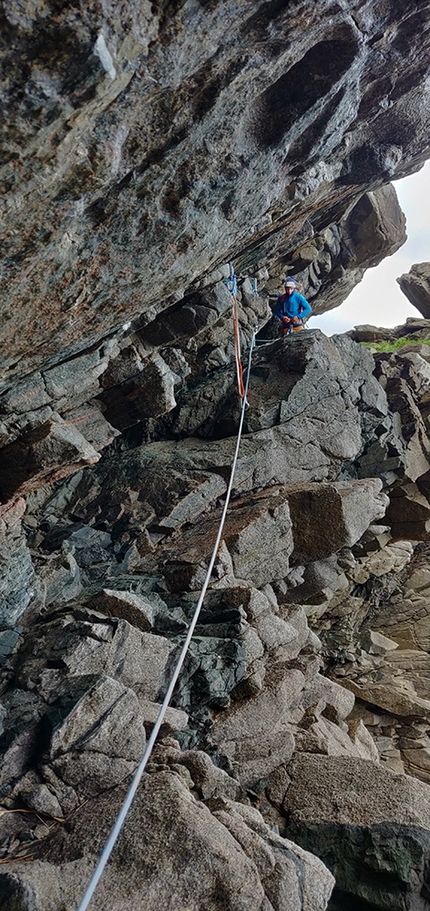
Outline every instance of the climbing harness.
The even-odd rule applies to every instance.
[[[255,342],[256,346],[262,346],[266,345],[273,344],[283,338],[292,334],[295,332],[307,329],[306,321],[303,319],[300,326],[296,327],[290,326],[286,327],[285,331],[282,331],[282,326],[280,329],[280,333],[275,337],[271,339],[259,339],[257,338]]]
[[[114,848],[134,799],[140,782],[150,757],[169,705],[189,647],[200,613],[212,573],[221,540],[231,495],[238,457],[245,413],[247,406],[247,394],[249,386],[252,357],[253,350],[255,346],[255,331],[250,345],[245,383],[243,390],[240,419],[235,449],[227,491],[218,531],[200,596],[181,651],[168,688],[141,760],[134,775],[122,807],[103,850],[86,891],[76,911],[86,911],[93,896],[108,861]]]
[[[237,295],[237,280],[234,272],[233,263],[229,262],[230,275],[226,282],[226,285],[232,297],[232,312],[234,339],[234,344],[237,380],[239,396],[243,399],[245,398],[245,392],[243,380],[243,367],[241,357],[240,335],[239,322],[239,311]]]
[[[283,324],[281,327],[281,338],[303,330],[305,328],[302,321],[298,324],[294,324],[291,322],[285,326]]]

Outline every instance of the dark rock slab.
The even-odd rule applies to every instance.
[[[412,265],[408,273],[404,274],[397,279],[398,284],[409,301],[422,315],[426,320],[430,320],[430,263],[425,262]]]
[[[286,497],[276,489],[232,503],[224,528],[223,537],[232,569],[238,579],[252,579],[255,584],[264,584],[274,578],[284,576],[288,570],[288,560],[293,548],[290,517]],[[204,578],[205,568],[209,562],[216,539],[220,516],[218,511],[216,515],[211,516],[178,533],[161,550],[159,554],[148,560],[148,565],[156,567],[160,560],[169,589],[174,592],[198,587],[198,579]],[[265,560],[263,555],[270,555],[270,561]]]
[[[124,382],[100,394],[100,400],[104,403],[106,419],[115,427],[122,431],[148,418],[156,418],[168,413],[175,407],[176,403],[174,395],[175,376],[159,354],[155,354],[142,368],[141,372],[129,378]]]
[[[77,471],[83,466],[93,464],[98,461],[99,455],[77,429],[64,422],[50,421],[23,435],[19,439],[0,450],[0,469],[1,473],[0,494],[4,503],[14,496],[34,490],[41,486],[55,481]]]
[[[349,331],[348,334],[350,338],[359,343],[364,342],[376,342],[388,340],[394,336],[393,330],[382,327],[378,327],[368,324],[354,326],[354,329]]]
[[[305,564],[324,559],[344,547],[350,547],[359,540],[372,522],[383,517],[389,500],[382,492],[382,483],[376,479],[369,479],[364,481],[339,482],[332,484],[297,485],[290,489],[286,488],[293,526],[294,550],[291,561],[296,564]]]
[[[146,631],[150,630],[154,628],[156,611],[153,604],[143,597],[132,592],[105,589],[93,597],[90,606],[108,616],[121,618],[140,629]]]

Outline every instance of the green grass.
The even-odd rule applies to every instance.
[[[423,338],[416,339],[406,336],[398,339],[386,340],[375,342],[362,342],[361,344],[378,352],[394,352],[399,350],[407,345],[416,344],[422,344],[430,346],[430,338],[423,339]]]

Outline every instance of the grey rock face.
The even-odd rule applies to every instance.
[[[366,269],[378,263],[382,258],[395,252],[406,241],[405,219],[399,207],[395,191],[391,184],[363,195],[346,212],[339,222],[314,235],[289,256],[287,271],[292,271],[303,283],[318,312],[324,312],[342,303],[363,276]]]
[[[134,768],[143,752],[146,738],[138,700],[135,694],[113,679],[107,677],[96,680],[89,678],[86,691],[81,695],[66,715],[62,717],[62,705],[55,705],[51,711],[56,723],[50,742],[46,760],[60,780],[81,794],[91,796],[119,782]],[[86,678],[80,677],[78,684],[78,694],[82,689]],[[67,701],[73,703],[73,687],[67,693]]]
[[[289,812],[291,834],[304,846],[311,843],[321,858],[325,858],[336,877],[339,908],[347,908],[355,896],[376,908],[386,908],[388,902],[393,911],[425,907],[428,887],[427,870],[429,848],[429,790],[421,783],[392,773],[364,760],[341,758],[326,758],[320,761],[310,754],[302,754],[288,767],[291,783],[287,790],[285,805]],[[335,845],[341,837],[342,849],[338,852]]]
[[[405,295],[412,305],[415,306],[425,319],[429,319],[430,315],[430,263],[420,263],[413,265],[408,273],[401,276],[397,279],[398,284]]]
[[[213,768],[206,758],[203,766],[198,755],[183,754],[177,749],[158,751],[152,773],[145,776],[136,802],[130,813],[118,847],[118,854],[109,867],[100,890],[93,900],[95,909],[106,907],[106,901],[113,909],[123,907],[123,894],[138,908],[142,901],[142,878],[145,882],[145,908],[154,909],[174,901],[174,907],[195,911],[203,907],[215,911],[222,908],[231,911],[271,909],[278,911],[324,911],[333,886],[332,876],[320,861],[307,852],[270,831],[258,811],[227,796],[234,786],[232,779]],[[75,900],[81,889],[81,883],[93,863],[112,822],[114,806],[124,792],[119,790],[109,797],[90,802],[83,811],[75,816],[66,845],[61,834],[51,844],[49,860],[39,860],[24,871],[12,868],[0,878],[0,897],[29,910],[28,900],[31,894],[34,911],[58,911],[64,899]],[[101,834],[94,838],[94,814],[103,821]],[[157,762],[165,767],[157,769]]]
[[[21,497],[6,507],[0,509],[0,629],[14,628],[35,596],[36,588],[36,581],[34,569],[31,557],[22,528],[21,522],[25,509],[25,502]]]
[[[39,586],[41,591],[41,599],[44,606],[55,605],[70,601],[79,595],[83,587],[81,582],[80,571],[79,567],[72,553],[63,553],[57,556],[54,556],[38,569]]]
[[[165,684],[168,663],[175,646],[162,637],[141,632],[123,620],[109,621],[100,615],[87,612],[83,621],[70,614],[47,623],[42,634],[37,627],[15,666],[18,674],[36,693],[26,694],[13,689],[3,697],[4,717],[0,749],[3,757],[2,776],[2,798],[26,800],[33,809],[41,786],[47,786],[62,808],[61,816],[75,806],[82,797],[102,793],[108,784],[115,785],[134,769],[145,747],[145,723],[154,721],[154,707]],[[25,774],[29,768],[37,772],[36,782],[30,786]],[[183,726],[187,720],[186,714],[179,713],[177,718]],[[167,724],[175,727],[174,712]]]
[[[383,517],[388,502],[380,478],[357,477],[370,457],[382,479],[389,477],[382,446],[397,445],[390,470],[397,473],[389,509],[398,496],[427,499],[426,428],[427,365],[423,356],[406,351],[398,377],[398,360],[379,360],[380,384],[372,375],[373,357],[348,338],[325,339],[321,333],[308,332],[284,341],[274,341],[256,355],[234,496],[229,511],[209,593],[161,736],[175,732],[182,745],[206,750],[220,766],[203,781],[201,771],[196,789],[223,801],[210,811],[226,813],[225,803],[247,790],[264,804],[266,819],[285,835],[290,761],[310,752],[316,757],[362,759],[372,767],[380,757],[353,699],[367,700],[400,718],[412,711],[425,721],[430,703],[425,696],[352,673],[330,680],[324,673],[324,660],[349,662],[354,648],[370,655],[377,676],[382,661],[398,674],[406,657],[386,648],[387,636],[359,630],[370,607],[355,588],[403,567],[412,551],[393,548],[387,527],[374,524]],[[56,815],[71,814],[84,799],[104,800],[103,793],[133,771],[151,729],[198,596],[215,540],[235,439],[219,435],[234,425],[237,406],[220,381],[213,397],[208,376],[202,373],[196,420],[218,408],[224,424],[205,417],[198,430],[204,438],[180,438],[192,415],[192,377],[197,369],[195,359],[189,374],[182,370],[183,386],[173,413],[145,425],[150,442],[118,447],[97,466],[64,482],[63,486],[34,492],[25,525],[30,540],[44,554],[42,610],[5,669],[3,702],[2,795],[8,806]],[[59,868],[35,865],[31,880],[42,908],[48,900],[41,874],[51,883],[50,895],[56,895]],[[294,908],[296,860],[281,890]],[[242,820],[222,817],[222,824],[241,844]],[[311,881],[310,908],[326,894],[323,882]],[[28,881],[5,878],[1,888],[27,890]],[[425,884],[425,861],[414,868],[422,888]],[[80,888],[85,872],[77,865],[73,889]],[[119,363],[109,379],[124,382]],[[4,540],[14,533],[11,512]],[[397,825],[412,828],[416,824],[407,817]],[[24,697],[14,681],[25,681]],[[393,883],[401,869],[393,864]],[[353,882],[350,894],[362,895]],[[16,521],[23,519],[18,500]]]

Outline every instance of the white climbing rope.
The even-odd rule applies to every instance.
[[[136,770],[122,807],[101,855],[82,900],[76,911],[86,911],[92,898],[118,838],[137,791],[142,776],[152,752],[154,745],[168,708],[179,676],[199,617],[214,565],[221,540],[231,494],[238,457],[245,412],[247,407],[247,396],[249,385],[252,355],[255,344],[255,332],[251,341],[238,431],[234,456],[224,505],[217,535],[200,596],[169,686],[141,760]]]

